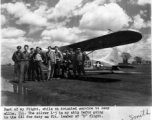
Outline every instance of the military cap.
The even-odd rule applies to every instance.
[[[30,48],[30,50],[33,50],[35,48]]]
[[[48,45],[48,49],[53,47],[49,46]]]
[[[41,48],[37,46],[36,49],[39,48],[39,49]]]
[[[21,49],[21,46],[17,46],[17,49]]]
[[[24,49],[26,47],[30,47],[28,45],[24,45]]]

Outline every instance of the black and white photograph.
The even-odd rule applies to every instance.
[[[1,107],[14,106],[74,106],[108,106],[112,107],[117,106],[126,107],[141,106],[148,107],[152,105],[151,82],[151,0],[1,0]],[[147,108],[140,116],[144,117],[150,113]],[[130,120],[138,120],[139,116],[134,118],[130,116]]]

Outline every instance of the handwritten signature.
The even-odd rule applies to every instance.
[[[140,111],[140,114],[136,115],[129,115],[130,120],[134,120],[138,118],[140,118],[144,116],[150,115],[150,113],[148,109]]]

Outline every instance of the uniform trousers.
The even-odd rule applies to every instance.
[[[25,82],[26,81],[26,77],[29,75],[27,75],[28,73],[29,65],[29,61],[21,61],[20,66],[20,79],[19,83],[23,82],[24,81]]]
[[[49,59],[48,64],[48,68],[49,72],[48,75],[48,79],[49,77],[53,78],[55,69],[55,63],[50,61]]]
[[[39,82],[41,77],[41,80],[44,80],[44,76],[42,71],[43,69],[43,63],[40,61],[36,61],[34,65],[36,67],[34,67],[37,75],[37,79]]]
[[[32,77],[32,81],[34,81],[35,75],[35,70],[34,66],[35,62],[31,61],[30,60],[29,64],[28,77],[30,81],[31,79],[31,75]]]
[[[14,67],[15,77],[17,77],[17,80],[19,83],[20,79],[20,69],[21,63],[19,62],[15,62]]]
[[[77,69],[79,76],[80,76],[82,72],[84,76],[85,75],[84,64],[79,65],[78,63],[77,68]]]

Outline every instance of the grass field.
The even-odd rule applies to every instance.
[[[33,106],[37,105],[44,106],[97,106],[115,106],[113,105],[120,106],[147,106],[152,105],[151,100],[152,102],[151,91],[151,65],[140,65],[132,70],[138,73],[128,73],[131,70],[124,70],[128,72],[127,73],[119,74],[111,74],[91,75],[89,80],[84,80],[61,79],[59,79],[47,82],[30,82],[19,85],[13,82],[12,81],[14,77],[13,72],[13,66],[2,66],[1,71],[2,98],[2,106]]]

